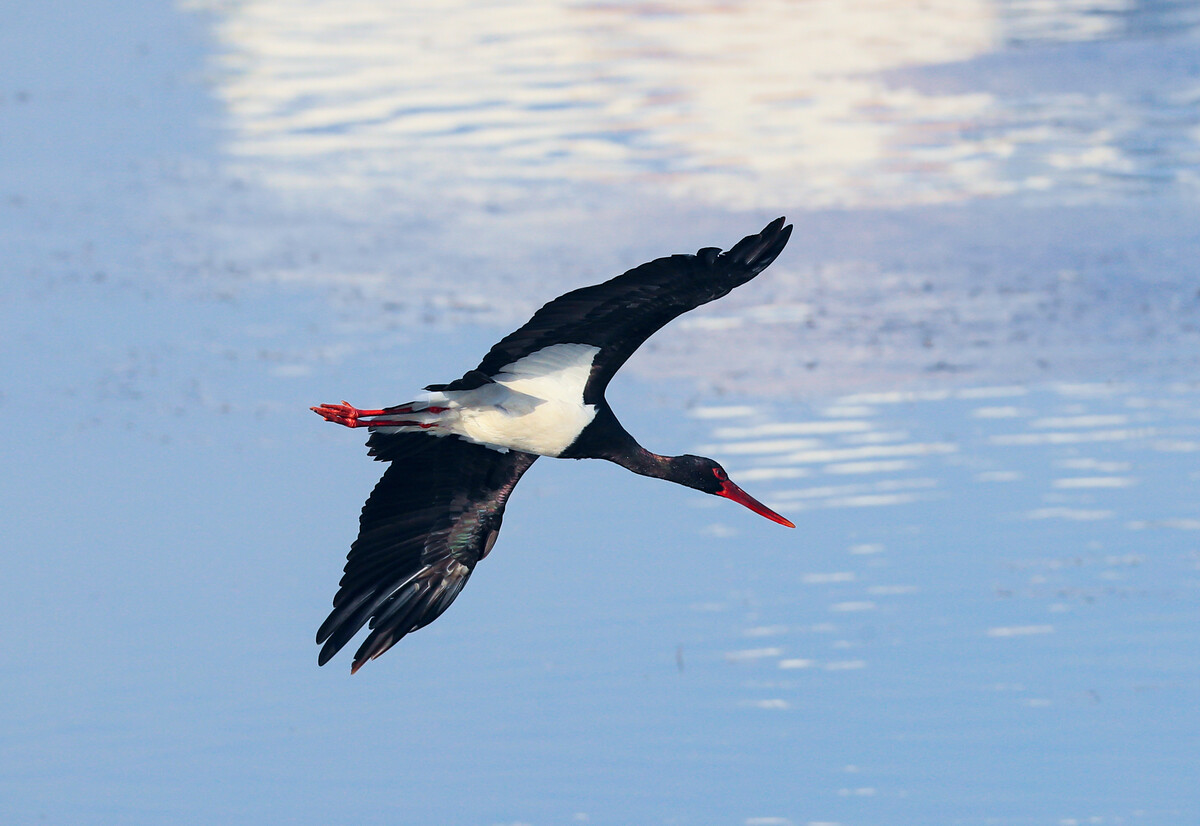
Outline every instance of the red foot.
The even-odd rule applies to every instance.
[[[343,400],[342,404],[323,404],[317,407],[309,408],[314,412],[322,416],[325,420],[353,428],[369,424],[358,420],[360,416],[379,415],[382,411],[359,410]]]
[[[408,420],[373,418],[391,414],[412,413],[411,407],[397,407],[385,410],[369,410],[357,409],[344,400],[341,404],[325,404],[309,408],[328,421],[352,428],[361,427],[415,426],[427,429],[433,427],[434,423],[425,423]],[[443,408],[429,408],[434,412],[440,412]],[[371,420],[362,422],[363,416]]]

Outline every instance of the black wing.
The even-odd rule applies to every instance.
[[[373,434],[367,442],[377,459],[392,462],[363,507],[358,537],[351,547],[332,612],[317,632],[317,644],[324,643],[317,662],[324,666],[369,620],[372,631],[356,653],[352,673],[368,660],[380,655],[405,635],[428,624],[442,614],[460,592],[476,563],[490,551],[500,528],[507,499],[519,479],[537,457],[517,450],[504,453],[451,436],[436,437],[421,433]]]
[[[476,369],[451,384],[430,386],[430,390],[465,389],[479,385],[505,366],[537,350],[559,343],[589,344],[599,348],[584,395],[585,404],[599,403],[612,376],[650,335],[681,314],[723,296],[748,281],[772,263],[786,245],[793,227],[780,218],[768,224],[761,233],[746,237],[725,253],[716,248],[703,248],[694,255],[675,255],[648,262],[604,283],[569,292],[541,307],[529,322],[494,345]]]

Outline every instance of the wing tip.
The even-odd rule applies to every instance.
[[[322,650],[318,657],[318,667],[322,667],[327,664],[337,651],[328,651]],[[353,676],[368,660],[373,658],[367,657],[357,658],[352,663],[350,672]]]
[[[760,233],[745,237],[721,256],[729,264],[748,271],[752,276],[762,271],[773,262],[787,245],[793,229],[793,225],[785,223],[787,217],[781,216],[770,222]]]
[[[322,667],[328,663],[345,645],[349,639],[334,643],[326,643],[318,655],[317,661],[318,667]],[[351,675],[355,674],[368,660],[376,658],[381,651],[373,655],[363,656],[360,650],[353,661],[351,668]],[[318,644],[322,641],[318,639]]]

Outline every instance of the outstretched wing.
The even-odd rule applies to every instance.
[[[703,248],[694,255],[675,255],[648,262],[604,283],[572,291],[544,305],[526,324],[494,345],[476,369],[451,384],[430,386],[430,390],[470,389],[498,373],[501,368],[543,348],[560,343],[578,343],[599,347],[583,397],[585,404],[599,403],[612,376],[650,335],[681,314],[723,296],[748,281],[772,263],[786,245],[793,227],[780,218],[770,223],[761,233],[746,237],[725,253],[716,248]]]
[[[351,673],[410,633],[436,620],[457,597],[477,562],[489,552],[496,539],[510,492],[537,456],[516,451],[501,452],[451,436],[437,437],[422,433],[372,434],[368,442],[373,456],[391,463],[363,507],[358,538],[352,545],[331,613],[317,632],[317,644],[324,643],[318,662],[323,666],[368,622],[372,631],[356,653]]]

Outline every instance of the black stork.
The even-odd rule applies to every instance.
[[[650,335],[681,314],[729,293],[764,270],[783,250],[793,229],[780,218],[723,252],[715,247],[654,260],[598,285],[574,290],[544,305],[526,324],[494,345],[476,368],[448,384],[429,385],[419,400],[379,410],[359,410],[345,402],[310,408],[330,422],[369,429],[369,454],[390,465],[362,508],[359,536],[352,545],[331,613],[317,632],[322,666],[368,622],[371,632],[355,654],[352,673],[410,633],[434,621],[455,600],[476,565],[494,547],[508,497],[523,474],[539,456],[607,459],[641,475],[660,478],[732,500],[788,528],[795,525],[739,489],[715,460],[696,456],[662,456],[647,451],[622,427],[603,396],[615,372]]]

